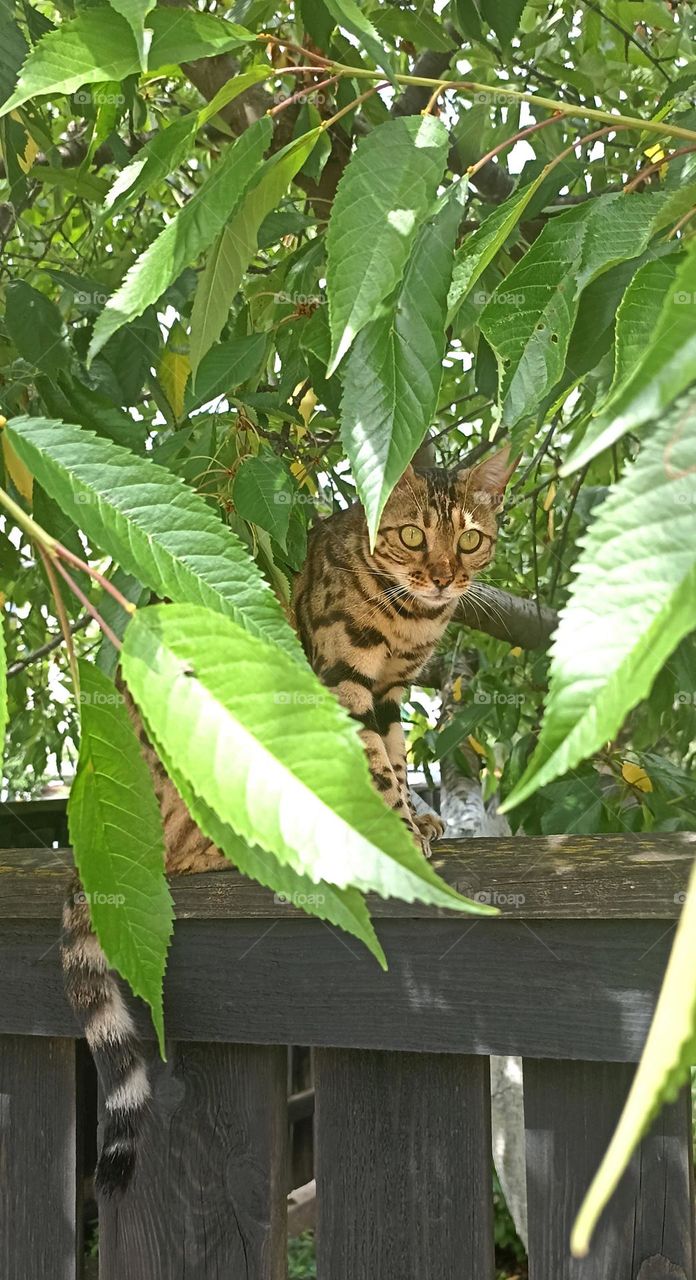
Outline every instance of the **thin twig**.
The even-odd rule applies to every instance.
[[[59,585],[49,555],[38,541],[36,545],[45,570],[53,597],[57,615],[61,629],[62,635],[66,645],[75,695],[79,698],[80,691],[79,674],[72,635]]]
[[[557,112],[552,116],[540,122],[535,123],[519,131],[492,149],[473,165],[468,167],[467,173],[470,178],[479,171],[482,167],[503,150],[539,130],[564,119],[562,112]]]
[[[341,77],[340,73],[318,83],[304,87],[272,108],[267,111],[267,115],[274,117],[291,105],[300,100],[311,96],[323,89],[338,82]]]
[[[33,651],[24,658],[15,662],[8,667],[7,674],[8,679],[20,674],[24,670],[54,651],[64,642],[64,636],[62,632]],[[88,614],[84,614],[75,622],[70,625],[69,629],[71,637],[85,629],[92,619]]]
[[[57,558],[54,563],[56,569],[64,579],[70,588],[90,615],[99,625],[104,634],[110,641],[118,652],[122,649],[121,642],[96,609],[85,594]]]
[[[62,544],[57,541],[56,546],[57,555],[66,560],[75,567],[85,572],[92,578],[130,615],[136,613],[136,606],[125,598],[119,590],[100,572],[81,559]]]

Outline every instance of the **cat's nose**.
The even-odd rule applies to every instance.
[[[453,576],[452,571],[448,568],[442,568],[431,573],[431,579],[434,585],[439,588],[443,588],[449,585],[453,580]]]

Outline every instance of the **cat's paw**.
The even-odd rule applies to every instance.
[[[413,814],[413,823],[423,841],[429,843],[442,837],[445,831],[445,826],[440,817],[433,813]]]

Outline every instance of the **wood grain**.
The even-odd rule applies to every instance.
[[[666,1280],[674,1275],[682,1280],[696,1280],[690,1105],[686,1089],[675,1104],[664,1109],[630,1163],[597,1228],[587,1259],[571,1259],[569,1251],[569,1233],[585,1192],[606,1149],[630,1087],[634,1069],[628,1065],[609,1063],[524,1061],[524,1079],[529,1232],[529,1280],[649,1280]]]
[[[433,865],[442,877],[466,896],[481,894],[500,909],[503,918],[550,919],[675,919],[679,914],[696,850],[696,833],[666,834],[460,840],[437,844]],[[31,919],[59,917],[72,872],[72,857],[70,849],[0,849],[0,918]],[[232,869],[228,872],[176,877],[171,881],[178,918],[300,918],[303,913],[283,902],[276,902],[272,893]],[[369,906],[373,916],[431,919],[452,914],[421,905],[369,897]],[[0,845],[3,819],[0,813]]]
[[[489,1077],[487,1060],[447,1055],[323,1050],[316,1053],[318,1244],[318,1280],[351,1280],[373,1276],[383,1280],[491,1280],[494,1274]]]
[[[286,1280],[286,1051],[282,1048],[198,1044],[171,1046],[168,1063],[154,1070],[155,1093],[134,1182],[124,1198],[100,1206],[100,1280],[245,1280]]]
[[[71,1040],[0,1036],[0,1276],[5,1280],[77,1280],[81,1250],[81,1201],[82,1171],[79,1165],[79,1140],[77,1120],[77,1082],[75,1042]]]

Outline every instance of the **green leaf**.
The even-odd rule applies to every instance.
[[[190,113],[157,132],[140,150],[133,161],[118,173],[104,200],[104,215],[113,216],[121,211],[126,204],[134,201],[143,193],[162,181],[185,160],[190,153],[199,119],[195,113]]]
[[[350,888],[340,889],[323,881],[316,882],[294,870],[266,851],[249,845],[229,826],[220,820],[213,810],[196,794],[170,760],[165,757],[163,762],[187,808],[200,828],[231,861],[241,873],[272,889],[287,902],[300,907],[308,913],[329,921],[361,940],[386,970],[387,965],[385,956],[374,929],[364,900],[358,890]]]
[[[332,348],[327,377],[334,371],[361,330],[374,318],[400,282],[420,223],[430,210],[446,162],[449,139],[443,123],[432,116],[414,116],[388,120],[361,140],[339,183],[327,231],[327,282]]]
[[[269,212],[276,207],[292,179],[302,166],[322,133],[321,128],[316,128],[288,145],[264,163],[231,219],[220,233],[198,282],[191,317],[191,361],[194,375],[202,358],[219,337],[245,271],[256,251],[259,228]]]
[[[71,93],[84,85],[104,81],[119,81],[140,72],[140,61],[134,36],[127,20],[114,10],[100,7],[83,9],[74,19],[62,22],[55,30],[49,31],[29,53],[22,68],[13,94],[0,108],[0,118],[38,95]],[[150,69],[221,54],[256,39],[250,32],[213,15],[188,9],[167,9],[163,7],[153,10],[149,23],[153,35],[148,61]]]
[[[693,188],[688,195],[685,189],[679,193],[609,194],[590,201],[550,220],[532,246],[496,289],[481,317],[481,330],[497,356],[500,379],[499,394],[503,424],[509,426],[536,416],[539,405],[563,375],[571,330],[574,324],[582,291],[589,283],[617,263],[641,256],[655,233],[669,220],[685,198],[693,200]]]
[[[696,863],[693,869],[654,1017],[641,1059],[622,1113],[608,1149],[581,1206],[571,1234],[571,1250],[576,1257],[583,1257],[588,1252],[591,1236],[604,1207],[615,1190],[633,1152],[661,1106],[666,1102],[675,1100],[679,1090],[689,1078],[689,1067],[696,1064]]]
[[[566,461],[561,471],[564,476],[578,470],[629,431],[635,431],[659,416],[696,377],[696,244],[692,244],[686,257],[678,262],[670,284],[667,278],[668,263],[674,271],[675,260],[669,259],[645,265],[653,268],[646,278],[644,266],[637,274],[617,314],[617,369],[612,391],[589,426],[581,445]],[[663,289],[666,283],[667,291],[662,293],[662,305],[657,289]]]
[[[412,43],[418,48],[445,52],[454,50],[454,43],[448,34],[442,22],[420,6],[418,10],[390,7],[374,15],[376,27],[380,35],[388,37],[400,37]]]
[[[16,81],[17,76],[28,51],[28,46],[19,26],[9,12],[0,11],[0,101],[4,101],[11,93]]]
[[[513,37],[517,32],[522,14],[527,0],[502,0],[480,0],[480,8],[482,16],[497,35],[502,45],[509,45]]]
[[[272,79],[275,72],[269,63],[262,63],[250,67],[243,72],[229,80],[198,113],[198,127],[201,128],[222,111],[234,99],[263,80]]]
[[[164,1051],[162,984],[173,926],[173,907],[164,871],[164,833],[152,781],[121,694],[110,680],[90,664],[80,663],[81,744],[78,765],[68,805],[70,839],[94,929],[110,965],[128,981],[134,993],[149,1003],[162,1055]]]
[[[466,190],[465,180],[453,187],[439,210],[420,229],[401,285],[394,296],[388,311],[362,329],[345,363],[341,436],[367,517],[371,541],[375,538],[386,500],[424,438],[437,406],[445,345],[445,318],[454,247]]]
[[[696,468],[696,399],[692,398],[657,427],[635,461],[605,500],[582,542],[583,548],[569,599],[553,641],[550,688],[539,742],[525,773],[503,808],[512,808],[549,781],[572,768],[615,737],[629,711],[648,694],[656,676],[681,639],[696,627],[696,508],[693,479]]]
[[[282,459],[269,455],[245,458],[236,474],[232,494],[235,509],[242,517],[268,531],[285,551],[293,499],[295,490],[289,471]]]
[[[384,804],[370,780],[365,754],[353,723],[332,694],[320,685],[313,673],[290,660],[275,647],[249,635],[228,618],[193,606],[156,606],[138,612],[125,633],[121,669],[156,744],[207,806],[250,844],[257,844],[315,883],[325,879],[328,883],[466,910],[477,909],[440,880],[415,846],[401,819]]]
[[[22,280],[14,280],[7,284],[5,322],[10,336],[20,354],[33,366],[42,370],[50,376],[55,375],[65,365],[68,358],[62,317],[56,305],[44,295]]]
[[[202,360],[193,384],[193,389],[189,386],[186,408],[188,412],[204,403],[234,392],[243,382],[257,374],[265,356],[268,340],[267,333],[257,332],[215,345]]]
[[[502,204],[488,216],[476,230],[468,235],[456,253],[451,285],[448,298],[448,325],[452,321],[476,282],[501,248],[520,219],[525,209],[549,172],[547,167],[530,183],[515,192]]]
[[[135,42],[141,70],[147,70],[147,59],[152,33],[145,30],[145,21],[149,13],[154,7],[156,0],[110,0],[113,9],[126,19],[131,29]]]
[[[359,44],[378,66],[384,70],[389,80],[396,86],[391,59],[371,21],[363,12],[355,0],[324,0],[325,5],[338,25],[355,37]]]
[[[261,162],[272,133],[272,124],[267,116],[250,126],[235,143],[226,149],[223,156],[202,186],[130,268],[120,288],[110,298],[95,324],[89,351],[90,361],[119,328],[144,312],[200,253],[210,245],[242,198]]]
[[[4,428],[18,454],[49,493],[93,542],[115,558],[120,566],[162,597],[202,604],[227,614],[256,635],[268,637],[304,666],[303,653],[274,596],[243,544],[200,497],[169,471],[79,427],[45,419],[16,418]]]

